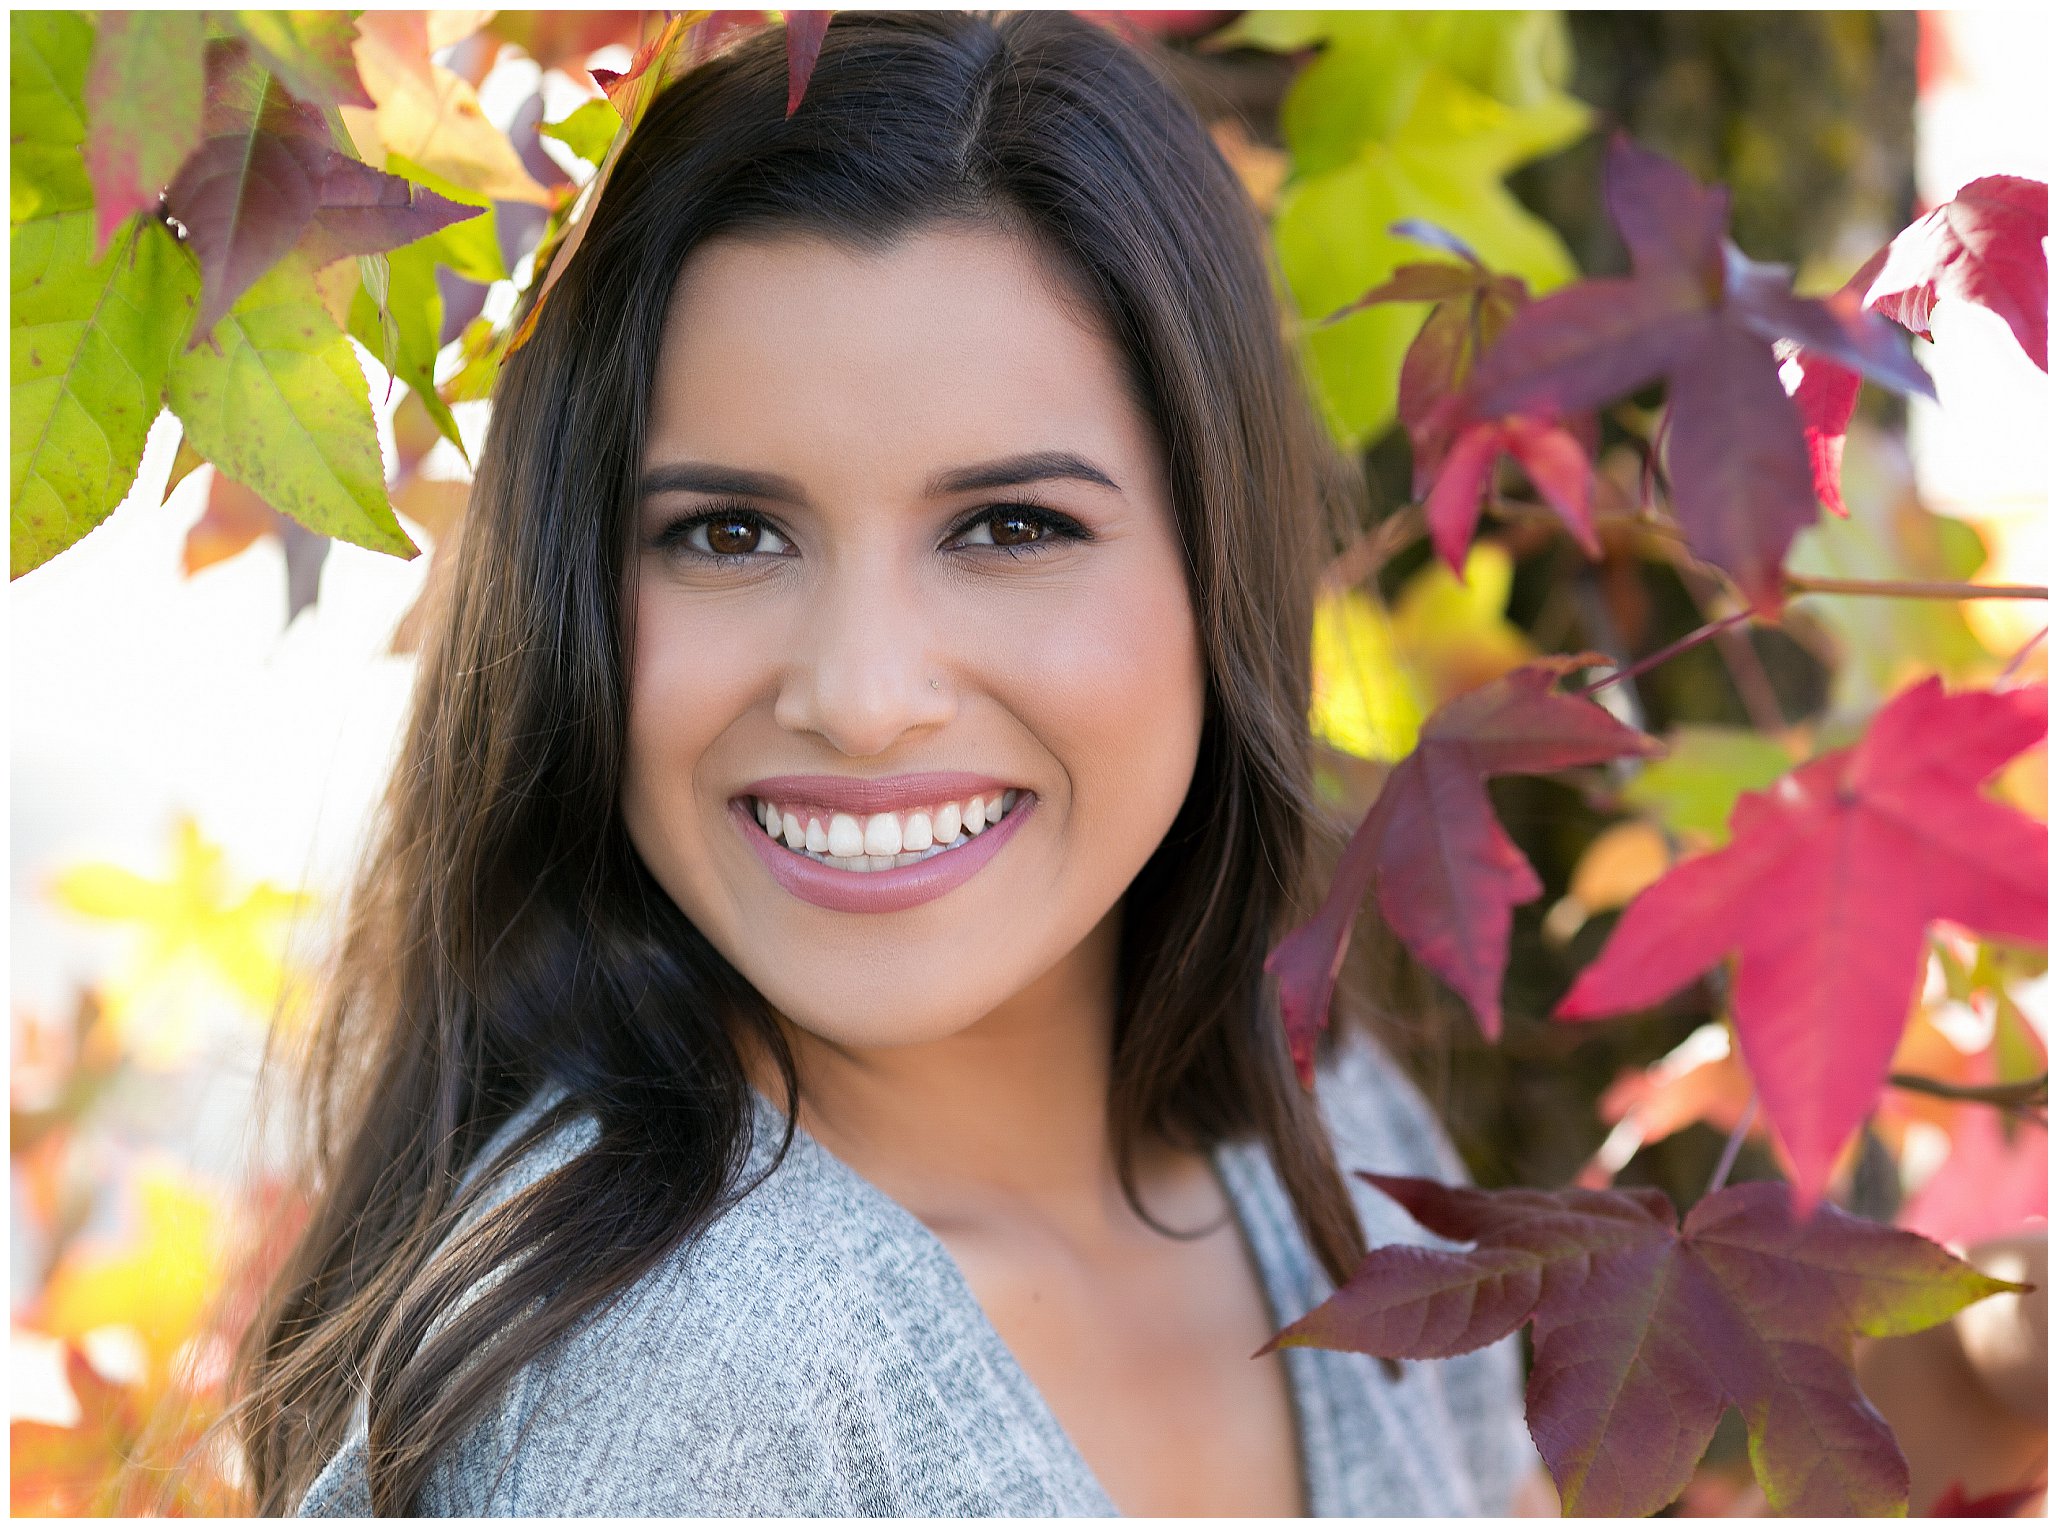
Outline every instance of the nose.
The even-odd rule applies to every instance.
[[[774,718],[785,730],[815,733],[850,758],[884,755],[900,740],[943,724],[955,713],[957,690],[936,639],[935,613],[925,608],[916,580],[869,557],[823,581],[800,618],[775,705]]]

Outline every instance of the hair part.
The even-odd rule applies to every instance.
[[[784,1076],[793,1135],[794,1062],[765,1001],[657,886],[628,841],[619,806],[628,716],[623,565],[665,312],[683,262],[710,237],[811,235],[877,249],[937,223],[979,223],[1030,236],[1127,360],[1129,387],[1162,441],[1209,683],[1195,781],[1170,831],[1126,894],[1109,1110],[1125,1192],[1139,1212],[1133,1152],[1153,1135],[1192,1149],[1245,1137],[1265,1143],[1319,1262],[1339,1284],[1363,1254],[1360,1229],[1313,1104],[1294,1077],[1262,959],[1309,904],[1328,830],[1311,795],[1310,642],[1316,576],[1353,514],[1354,476],[1319,425],[1283,336],[1262,223],[1195,114],[1145,55],[1071,14],[837,13],[802,103],[789,120],[782,30],[768,27],[666,89],[626,147],[583,243],[497,385],[492,423],[403,744],[310,1048],[297,1067],[309,1128],[308,1223],[240,1351],[238,1417],[260,1512],[290,1511],[366,1402],[373,1509],[409,1512],[438,1454],[461,1436],[522,1364],[651,1269],[743,1192],[751,1104],[737,1034],[761,1041]],[[546,1082],[568,1094],[502,1161],[577,1111],[598,1122],[597,1147],[458,1230],[491,1181],[457,1187],[488,1134]]]

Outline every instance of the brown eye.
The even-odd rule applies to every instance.
[[[752,521],[736,516],[727,516],[705,522],[708,545],[713,552],[724,555],[746,554],[756,550],[760,539],[760,527]]]
[[[1041,523],[1023,514],[1004,512],[990,517],[993,543],[1000,546],[1013,546],[1033,543],[1042,537],[1045,528]]]

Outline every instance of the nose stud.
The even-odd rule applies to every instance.
[[[929,685],[932,690],[936,690],[940,689],[940,680],[932,676],[929,681]]]

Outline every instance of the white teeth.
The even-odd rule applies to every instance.
[[[754,813],[769,837],[836,869],[865,873],[908,866],[962,845],[1005,817],[1016,807],[1022,792],[1010,790],[906,813],[828,814],[826,826],[822,817],[780,807],[770,801],[754,800]]]
[[[904,851],[920,852],[931,847],[935,840],[930,816],[925,812],[917,811],[908,816],[902,835],[902,846]]]
[[[854,816],[844,813],[833,813],[828,826],[827,851],[833,857],[850,858],[865,855],[864,833]]]
[[[891,813],[877,813],[868,818],[864,826],[863,841],[866,854],[875,858],[884,857],[890,860],[902,851],[902,831],[899,819]]]

